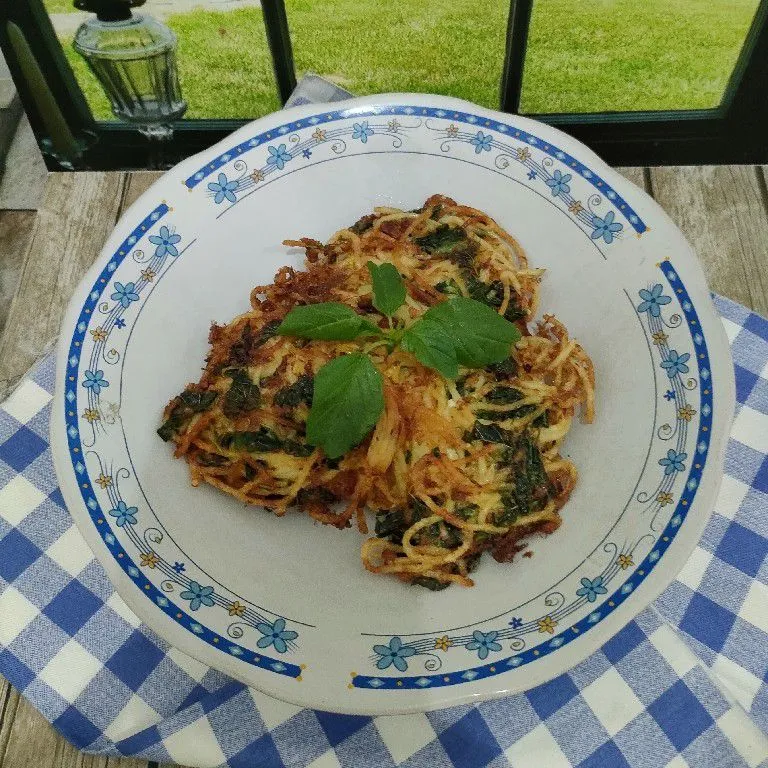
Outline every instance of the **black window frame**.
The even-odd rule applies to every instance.
[[[765,131],[768,119],[768,39],[768,0],[761,0],[719,106],[714,109],[642,112],[611,112],[572,114],[525,114],[558,127],[588,145],[611,164],[625,166],[768,163],[768,144]],[[115,170],[167,166],[210,146],[250,120],[183,120],[175,124],[174,139],[161,145],[148,141],[133,128],[124,124],[95,120],[65,56],[41,0],[5,0],[0,6],[0,44],[38,141],[47,133],[37,102],[26,81],[9,36],[10,25],[22,34],[45,77],[49,90],[72,132],[90,144],[77,166],[94,170]],[[512,113],[519,112],[527,40],[534,0],[511,0],[507,29],[506,49],[500,88],[500,110]],[[272,57],[276,88],[283,104],[296,84],[288,17],[283,0],[261,0],[267,40]],[[49,170],[63,170],[58,161],[46,154],[46,162]]]

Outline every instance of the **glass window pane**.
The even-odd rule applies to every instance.
[[[758,5],[758,0],[594,0],[536,0],[533,9],[521,98],[521,111],[532,113],[699,109],[715,107],[719,104]]]
[[[498,107],[509,0],[321,0],[286,0],[298,76],[308,70],[327,77],[357,95],[393,91],[430,92],[461,97],[491,107]]]
[[[201,7],[189,9],[190,3],[185,0],[169,0],[161,5],[149,3],[135,12],[153,15],[171,27],[178,37],[178,67],[183,95],[189,106],[184,119],[205,118],[217,119],[257,117],[280,108],[260,7],[255,0],[241,0],[233,10],[234,3],[217,0],[201,0]],[[88,15],[75,11],[70,0],[45,0],[45,4],[68,59],[97,119],[114,120],[109,104],[98,82],[83,60],[72,48],[72,40],[79,24]]]

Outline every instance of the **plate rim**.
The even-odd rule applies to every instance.
[[[230,656],[214,652],[187,632],[180,632],[179,627],[142,594],[111,557],[104,557],[104,543],[88,517],[69,511],[83,536],[109,577],[117,593],[149,628],[175,647],[198,660],[270,695],[299,706],[352,714],[399,714],[428,711],[517,694],[562,674],[595,652],[664,591],[683,567],[711,516],[723,474],[723,466],[735,402],[735,387],[730,349],[725,332],[710,297],[703,295],[697,311],[708,316],[707,341],[724,367],[719,385],[721,401],[729,409],[720,429],[712,431],[708,462],[713,469],[705,476],[707,501],[698,504],[708,506],[673,539],[663,569],[642,582],[629,601],[623,603],[586,635],[570,644],[579,651],[558,655],[560,663],[569,655],[577,657],[565,664],[531,666],[524,685],[513,684],[494,691],[476,691],[446,688],[443,696],[434,699],[433,690],[410,690],[413,699],[408,703],[385,695],[385,705],[369,705],[362,697],[341,701],[301,696],[301,686],[286,690],[283,681],[244,679],[243,663]],[[146,211],[148,202],[175,179],[182,179],[223,153],[238,140],[268,129],[274,123],[281,124],[322,112],[325,104],[312,104],[279,111],[252,121],[204,151],[185,159],[157,180],[125,210],[95,260],[74,291],[63,316],[57,350],[56,380],[53,403],[55,409],[64,403],[64,383],[69,336],[63,331],[74,326],[82,303],[109,254],[125,239],[140,209]],[[394,93],[362,97],[332,103],[334,112],[409,104],[460,109],[501,121],[511,121],[538,136],[552,136],[552,142],[576,147],[580,160],[591,164],[616,190],[628,190],[678,238],[680,247],[686,247],[693,267],[685,272],[689,291],[695,283],[696,293],[708,291],[703,270],[693,249],[677,227],[653,198],[605,163],[590,148],[556,128],[522,116],[505,114],[463,100],[435,95]],[[50,422],[52,458],[65,501],[69,502],[70,490],[65,491],[72,471],[65,455],[54,448],[66,443],[63,420],[56,411]],[[698,492],[705,493],[703,480]],[[581,648],[586,645],[592,648],[585,653]]]

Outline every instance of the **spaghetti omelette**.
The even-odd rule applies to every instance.
[[[472,587],[471,573],[486,549],[499,562],[511,561],[533,533],[552,534],[561,524],[560,511],[577,483],[577,468],[559,452],[578,409],[584,422],[593,420],[595,379],[591,359],[556,318],[548,314],[534,324],[543,269],[531,267],[519,243],[485,213],[436,194],[413,212],[380,206],[324,243],[308,238],[284,242],[306,250],[306,270],[281,267],[272,284],[252,289],[249,310],[225,326],[212,325],[209,338],[211,349],[202,378],[168,403],[159,433],[188,462],[193,486],[204,481],[244,502],[268,508],[280,516],[293,506],[320,522],[345,529],[354,521],[361,532],[369,534],[365,511],[375,514],[374,530],[361,547],[365,569],[437,590],[454,583]],[[466,297],[487,306],[518,328],[521,336],[501,361],[473,369],[459,364],[457,378],[447,378],[401,346],[376,337],[336,341],[280,335],[281,323],[294,308],[330,302],[350,308],[362,323],[398,338],[429,311],[454,297]],[[315,397],[315,380],[324,365],[344,355],[363,352],[370,359],[381,381],[382,403],[379,417],[358,443],[336,458],[309,442],[307,424]],[[404,301],[389,317],[376,308],[370,265],[393,264],[405,287]]]

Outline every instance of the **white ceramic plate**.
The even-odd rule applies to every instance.
[[[670,583],[698,540],[715,499],[735,399],[727,341],[691,247],[655,203],[575,140],[543,124],[434,95],[387,95],[276,113],[245,127],[218,145],[169,171],[124,215],[69,306],[61,335],[52,436],[57,472],[68,507],[126,603],[154,630],[184,652],[265,692],[300,705],[348,713],[393,713],[424,710],[520,691],[559,675],[598,648]],[[580,471],[580,482],[563,512],[564,524],[554,536],[533,541],[534,557],[503,565],[484,557],[471,590],[455,587],[435,593],[365,572],[360,561],[361,534],[324,527],[297,513],[280,518],[237,502],[209,487],[191,488],[186,467],[155,434],[164,404],[201,372],[210,321],[225,322],[246,309],[251,286],[270,282],[279,266],[299,260],[280,244],[285,237],[325,238],[379,204],[413,208],[437,191],[487,212],[521,241],[534,265],[546,267],[540,306],[561,318],[595,361],[598,415],[593,426],[574,425],[565,447]]]

